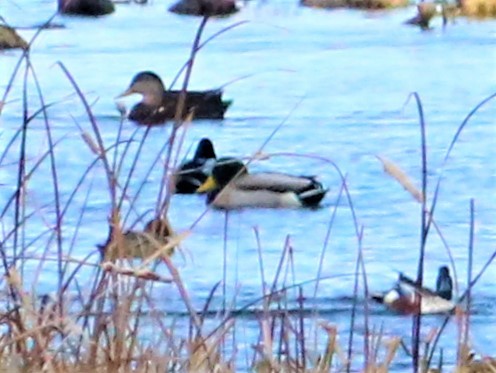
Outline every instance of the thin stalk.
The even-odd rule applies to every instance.
[[[351,367],[353,348],[354,332],[354,328],[356,317],[358,301],[358,291],[360,275],[360,269],[362,265],[363,260],[362,256],[361,243],[361,237],[359,236],[358,240],[359,244],[355,266],[354,277],[353,302],[352,310],[351,315],[351,322],[348,345],[347,363],[346,370],[348,373],[351,371]],[[368,343],[367,338],[365,338],[366,350],[366,358],[368,355]]]
[[[343,184],[341,184],[338,194],[336,198],[336,202],[331,214],[327,228],[326,235],[324,240],[324,244],[319,258],[319,263],[316,277],[319,278],[322,272],[325,256],[330,239],[334,221],[337,214],[338,207],[342,197],[344,189]],[[315,299],[317,296],[318,288],[320,283],[318,280],[315,285],[313,297]],[[314,311],[317,312],[317,310]]]
[[[468,251],[468,257],[467,280],[467,284],[470,284],[472,282],[473,270],[473,261],[474,239],[474,224],[475,218],[474,209],[474,199],[470,199],[470,229]],[[463,341],[462,347],[465,348],[468,346],[469,331],[470,325],[470,318],[472,298],[472,292],[470,286],[467,290],[465,318]],[[466,358],[465,356],[462,358]]]
[[[364,340],[364,354],[365,358],[364,365],[364,371],[370,362],[370,354],[369,339],[370,335],[369,330],[369,294],[368,287],[367,274],[364,260],[363,255],[363,242],[364,228],[362,225],[361,227],[358,246],[359,244],[359,261],[361,269],[364,291],[364,330],[365,337]]]
[[[213,34],[213,35],[209,37],[203,42],[197,46],[195,53],[199,51],[204,47],[211,41],[222,34],[232,29],[240,26],[246,23],[248,23],[248,21],[240,21],[221,30]],[[169,89],[173,89],[172,88],[175,84],[184,70],[188,67],[192,60],[191,57],[190,57],[179,70],[176,74],[171,83]]]
[[[75,80],[68,70],[62,62],[57,63],[64,73],[72,85],[81,101],[82,102],[89,119],[92,126],[93,131],[96,137],[98,146],[100,150],[100,157],[102,161],[105,171],[109,187],[111,197],[112,211],[115,211],[116,203],[116,180],[115,176],[112,171],[111,167],[105,152],[104,142],[97,125],[96,119],[93,114],[90,106],[83,93],[79,87]]]
[[[123,201],[124,201],[127,190],[131,182],[131,180],[140,156],[142,152],[143,147],[145,143],[151,127],[147,127],[141,140],[139,143],[137,151],[136,150],[135,156],[133,160],[128,174],[123,187],[122,190],[122,194],[120,199],[117,205],[117,210],[119,211],[121,210]]]
[[[59,185],[56,162],[54,150],[54,142],[48,119],[48,115],[43,94],[41,88],[36,72],[28,56],[27,61],[33,77],[42,109],[43,116],[48,143],[49,148],[50,168],[52,179],[55,204],[55,215],[56,217],[55,228],[57,247],[57,254],[58,260],[57,264],[58,276],[58,289],[57,293],[59,298],[58,301],[59,316],[62,320],[63,314],[63,296],[62,287],[64,275],[63,266],[62,233],[62,220]]]
[[[170,185],[169,186],[170,180],[167,176],[174,165],[171,165],[173,145],[174,145],[176,133],[183,121],[183,114],[186,101],[187,91],[199,43],[203,32],[209,18],[209,16],[204,16],[197,31],[191,50],[190,59],[186,71],[181,92],[179,96],[174,119],[174,126],[171,133],[169,141],[169,148],[168,148],[164,170],[164,175],[157,202],[157,208],[160,207],[157,212],[157,216],[162,216],[166,215],[171,196],[172,196]],[[160,205],[164,191],[164,187],[167,183],[168,187],[164,200]]]
[[[21,141],[19,153],[19,163],[17,175],[17,186],[15,196],[14,220],[17,225],[19,223],[22,207],[21,198],[22,194],[25,189],[24,183],[25,181],[26,157],[27,136],[28,118],[28,100],[27,91],[28,71],[28,67],[26,63],[23,84],[23,119]],[[13,237],[13,257],[14,257],[12,265],[14,267],[16,266],[17,256],[18,231],[16,230]],[[21,277],[23,272],[21,268]],[[9,272],[7,269],[7,276]]]
[[[300,309],[299,320],[299,334],[298,339],[301,345],[300,347],[301,359],[301,365],[297,368],[305,369],[306,365],[306,349],[305,340],[304,317],[303,313],[304,309],[304,299],[303,290],[301,286],[299,286],[298,289],[299,292],[298,297],[299,311]],[[297,348],[296,354],[296,358],[298,363],[299,354]],[[298,346],[298,344],[295,345]]]
[[[266,288],[266,284],[264,272],[263,258],[262,253],[262,248],[261,244],[260,233],[258,227],[254,227],[254,231],[256,239],[257,245],[258,259],[262,285],[262,294],[264,295],[267,293]]]
[[[421,223],[419,261],[417,271],[417,278],[416,282],[418,286],[422,287],[423,281],[425,251],[428,233],[426,203],[427,197],[427,155],[426,132],[426,127],[422,104],[419,95],[415,92],[412,94],[416,101],[420,124],[422,159],[421,163],[422,175],[422,192]],[[414,373],[418,372],[420,361],[420,333],[422,316],[420,310],[421,296],[417,294],[415,298],[417,307],[417,311],[413,317],[412,334],[412,346],[413,370]]]
[[[28,58],[30,52],[30,48],[40,34],[44,29],[44,25],[50,24],[53,19],[57,16],[57,11],[35,32],[33,36],[28,43],[28,48],[22,52],[22,54],[19,59],[15,66],[13,71],[7,84],[5,91],[1,100],[2,102],[6,102],[8,96],[13,85],[15,79],[24,59]],[[1,115],[3,107],[0,105],[0,115]]]
[[[226,209],[224,217],[224,225],[223,248],[223,282],[222,291],[223,295],[222,312],[224,318],[226,312],[226,308],[227,286],[227,249],[228,233],[229,215],[229,211]]]

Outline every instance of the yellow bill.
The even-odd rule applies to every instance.
[[[197,188],[196,193],[202,193],[210,191],[216,189],[218,186],[217,182],[215,180],[212,176],[209,176],[202,185],[201,185]]]

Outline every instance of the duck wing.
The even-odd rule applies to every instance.
[[[316,206],[321,202],[327,192],[323,187],[321,183],[317,181],[312,177],[298,176],[294,176],[281,173],[270,173],[257,173],[244,175],[233,182],[236,188],[244,190],[263,190],[278,193],[286,193],[290,192],[295,194],[300,201],[301,205],[309,207]]]
[[[297,208],[302,207],[302,204],[295,193],[291,192],[282,193],[268,190],[256,189],[240,189],[234,186],[226,186],[224,189],[207,194],[207,203],[211,203],[214,207],[228,210],[232,209],[251,208]]]
[[[414,280],[408,277],[401,273],[400,273],[398,281],[402,286],[404,286],[408,288],[413,292],[419,293],[422,297],[438,297],[438,295],[433,291],[425,287],[418,286]]]
[[[159,107],[152,106],[142,103],[136,104],[128,115],[128,119],[142,125],[154,125],[163,124],[166,120],[174,117],[175,111],[175,105],[168,104],[164,106],[157,106]]]
[[[244,175],[238,178],[234,182],[234,184],[237,188],[245,190],[267,190],[280,193],[289,192],[301,193],[309,189],[314,184],[314,180],[308,178],[289,175],[281,173],[268,173],[256,173]]]
[[[223,119],[225,112],[232,102],[222,100],[222,90],[207,90],[205,91],[188,91],[186,96],[185,113],[194,112],[194,119]],[[173,90],[164,92],[164,103],[172,103],[174,108],[177,104],[181,91],[171,91]]]

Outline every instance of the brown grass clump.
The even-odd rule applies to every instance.
[[[456,368],[455,373],[496,373],[496,358],[490,357],[484,357],[480,359],[473,359],[473,355],[469,354],[464,357],[462,363]]]
[[[304,6],[319,8],[345,8],[368,9],[389,9],[403,7],[407,6],[410,2],[407,0],[301,0],[300,4]]]
[[[410,4],[408,0],[348,0],[349,5],[351,8],[370,9],[391,9],[396,8],[405,7]]]
[[[461,6],[463,15],[471,17],[481,18],[490,17],[496,17],[496,0],[461,0]]]

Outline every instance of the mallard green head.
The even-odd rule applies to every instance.
[[[198,194],[199,193],[207,192],[216,190],[221,189],[228,184],[231,180],[235,178],[248,173],[246,166],[239,160],[231,157],[226,157],[222,158],[219,158],[216,163],[212,170],[212,174],[207,179],[197,190]]]
[[[215,159],[216,157],[213,144],[210,139],[206,138],[202,138],[199,143],[196,150],[195,154],[193,158],[195,160],[200,160]]]
[[[140,94],[143,96],[142,103],[149,105],[157,106],[161,104],[165,87],[162,81],[158,75],[150,71],[146,71],[138,73],[134,76],[127,90],[120,94],[117,98],[128,96],[132,94]]]

